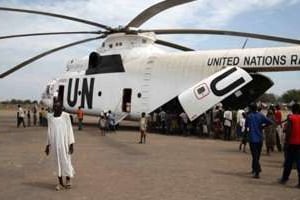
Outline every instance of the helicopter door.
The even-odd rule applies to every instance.
[[[124,89],[123,90],[122,106],[122,111],[124,112],[128,112],[127,113],[131,112],[131,103],[132,89],[126,88]]]
[[[64,95],[64,86],[60,85],[58,90],[58,94],[57,99],[59,103],[60,101],[61,105],[63,105]]]

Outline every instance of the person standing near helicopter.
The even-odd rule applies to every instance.
[[[261,113],[257,111],[258,109],[256,103],[252,103],[248,106],[250,111],[248,114],[246,118],[245,125],[245,127],[249,134],[249,142],[252,158],[252,168],[253,178],[260,178],[259,174],[260,174],[261,170],[260,161],[259,163],[263,142],[263,131],[262,133],[263,128],[270,125],[276,123],[269,119]]]
[[[146,143],[146,137],[147,121],[146,116],[144,112],[141,114],[140,125],[140,143],[139,141],[140,145],[142,143]]]
[[[25,119],[25,112],[21,106],[22,105],[18,105],[17,120],[17,127],[19,127],[22,122],[24,128],[26,127],[25,124],[24,117]]]
[[[285,147],[285,154],[284,167],[282,173],[282,175],[279,181],[280,184],[286,184],[286,183],[289,179],[289,177],[293,167],[293,163],[297,163],[296,164],[298,175],[298,183],[295,187],[300,188],[300,105],[297,103],[292,106],[292,114],[288,115],[287,122],[286,130]]]
[[[49,113],[47,117],[48,117],[48,125],[47,144],[45,148],[45,152],[48,157],[51,149],[53,151],[52,155],[54,156],[57,163],[58,169],[58,185],[56,186],[56,190],[69,189],[71,188],[71,178],[75,175],[74,169],[71,162],[71,153],[72,155],[74,150],[73,147],[75,142],[72,125],[71,124],[70,115],[67,113],[62,111],[62,106],[59,102],[55,102],[53,108],[54,113]],[[66,177],[66,184],[63,183],[63,177]]]
[[[83,123],[82,125],[83,121],[83,116],[84,114],[81,106],[79,106],[77,112],[78,126],[78,130],[82,130],[82,129]]]

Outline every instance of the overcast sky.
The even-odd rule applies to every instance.
[[[140,28],[209,28],[260,33],[300,39],[299,11],[300,7],[300,0],[199,0],[185,5],[172,8],[154,17],[144,24]],[[86,19],[114,27],[126,24],[143,10],[161,0],[50,0],[0,0],[0,6],[16,8],[33,9],[63,14]],[[11,99],[34,99],[39,100],[42,92],[48,81],[60,75],[65,69],[66,62],[73,58],[84,57],[97,48],[101,41],[94,41],[63,50],[55,53],[31,64],[24,68],[0,80],[0,101]],[[95,27],[71,21],[37,15],[0,11],[0,36],[14,34],[37,32],[62,31],[78,31],[99,30]],[[47,36],[0,40],[0,73],[28,58],[47,50],[80,39],[90,37],[90,35],[78,36],[69,35],[65,36]],[[197,36],[188,35],[184,36],[160,37],[198,50],[240,48],[246,39],[220,36]],[[268,91],[280,95],[285,91],[291,89],[300,89],[300,72],[267,73],[276,84]],[[246,47],[257,47],[290,46],[286,44],[250,39]]]

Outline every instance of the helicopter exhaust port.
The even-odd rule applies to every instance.
[[[249,83],[244,86],[222,101],[221,103],[226,107],[230,107],[231,109],[235,109],[244,108],[254,101],[262,95],[270,88],[274,85],[273,81],[267,77],[261,74],[257,73],[252,73],[254,74],[250,74],[253,80]]]

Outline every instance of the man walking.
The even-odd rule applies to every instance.
[[[62,111],[62,105],[58,102],[56,102],[53,107],[54,113],[52,114],[48,114],[48,125],[47,144],[45,150],[46,155],[49,155],[51,149],[53,152],[52,154],[55,158],[57,163],[58,169],[58,185],[56,186],[56,190],[60,190],[65,188],[70,189],[71,187],[71,179],[74,175],[74,170],[71,161],[71,155],[73,152],[73,144],[75,143],[74,136],[69,114]],[[66,177],[66,184],[63,183],[63,176]]]
[[[261,153],[263,142],[263,135],[262,130],[264,126],[267,126],[272,124],[275,122],[273,122],[262,114],[263,113],[257,112],[257,107],[256,103],[251,103],[249,107],[250,111],[246,118],[245,127],[247,131],[248,129],[249,135],[249,141],[252,158],[252,168],[253,178],[259,178],[259,174],[261,171],[261,167],[259,161]]]
[[[292,169],[293,163],[296,162],[298,174],[298,182],[297,187],[300,188],[300,105],[295,103],[292,107],[292,114],[288,116],[286,132],[286,155],[284,163],[284,168],[282,176],[280,180],[280,184],[285,184],[288,180]]]

